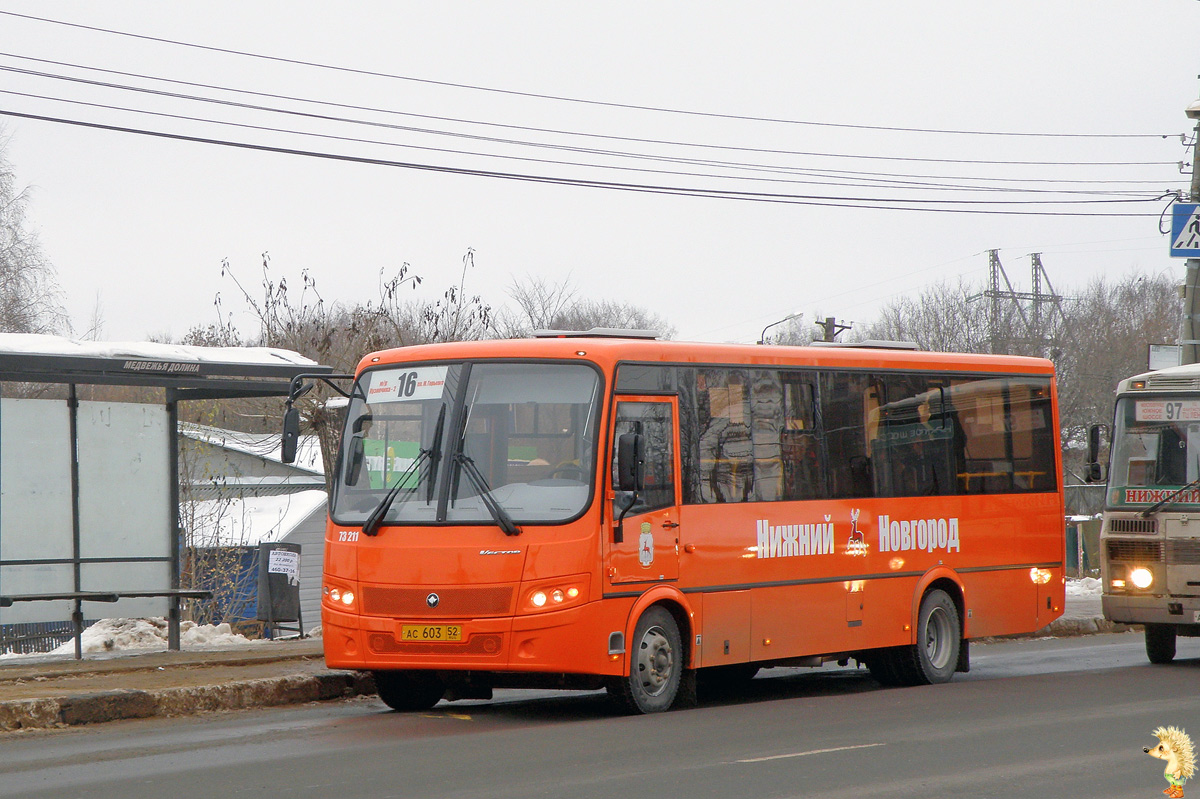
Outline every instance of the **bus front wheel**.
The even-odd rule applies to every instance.
[[[684,669],[682,642],[678,626],[673,616],[659,605],[648,609],[639,619],[636,625],[629,654],[630,669],[628,675],[610,684],[609,690],[631,712],[644,714],[664,711],[672,707],[679,695]]]
[[[388,671],[373,671],[373,676],[379,698],[390,708],[397,711],[417,711],[431,709],[445,694],[446,686],[435,674],[426,672]]]
[[[1176,653],[1176,630],[1173,625],[1165,624],[1145,624],[1145,646],[1148,659],[1151,663],[1160,665],[1172,662]]]

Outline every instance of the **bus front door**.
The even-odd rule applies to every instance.
[[[636,432],[642,434],[645,465],[644,489],[635,495],[619,491],[612,492],[611,516],[612,524],[606,547],[607,582],[613,586],[674,580],[678,578],[680,501],[677,413],[676,400],[672,398],[620,398],[617,403],[613,437],[610,448],[610,486],[616,485],[616,444],[622,434]]]

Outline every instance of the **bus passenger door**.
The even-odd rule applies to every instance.
[[[677,415],[676,398],[619,398],[610,448],[609,489],[608,493],[611,524],[606,535],[606,575],[609,585],[648,583],[678,579],[680,500]],[[642,434],[644,463],[644,489],[635,495],[616,490],[617,443],[621,435],[634,432]]]

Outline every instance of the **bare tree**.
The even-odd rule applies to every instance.
[[[57,283],[55,270],[43,251],[35,231],[30,228],[26,217],[30,196],[29,188],[18,190],[14,170],[3,154],[7,143],[0,140],[0,331],[23,333],[62,333],[70,328],[63,304],[63,294]]]
[[[979,288],[960,280],[953,284],[944,282],[928,287],[915,297],[902,297],[882,308],[878,321],[863,326],[855,332],[854,338],[915,342],[919,348],[932,351],[989,352],[990,348],[988,309],[984,304],[973,299],[979,294]]]
[[[583,330],[594,328],[609,328],[629,330],[655,330],[663,339],[675,336],[675,328],[664,318],[646,309],[627,302],[595,299],[577,300],[577,290],[568,278],[557,284],[548,284],[543,278],[531,277],[522,282],[514,282],[508,293],[517,305],[517,311],[501,315],[497,328],[506,337],[523,337],[538,329]]]
[[[1131,274],[1117,280],[1096,278],[1066,308],[1074,336],[1050,354],[1057,366],[1064,441],[1083,442],[1088,424],[1109,422],[1112,416],[1115,390],[1120,379],[1148,370],[1148,344],[1176,344],[1179,333],[1179,301],[1176,289],[1177,279],[1166,273],[1155,275]]]

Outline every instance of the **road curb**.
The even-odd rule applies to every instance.
[[[158,716],[179,716],[214,711],[295,704],[375,694],[374,682],[369,674],[358,672],[328,671],[315,674],[297,674],[209,685],[178,687],[151,691],[135,690],[116,690],[69,696],[0,702],[0,730],[9,731],[52,728]]]

